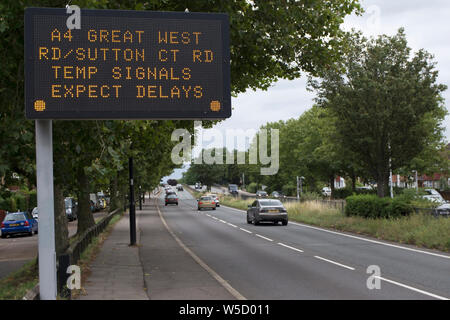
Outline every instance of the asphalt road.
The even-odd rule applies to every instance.
[[[23,265],[37,256],[38,248],[38,238],[39,234],[31,236],[25,235],[18,235],[6,238],[7,239],[0,239],[0,279],[6,276],[12,272],[22,267]],[[68,222],[69,237],[77,233],[77,221]],[[106,215],[106,212],[101,211],[94,214],[94,218],[97,219]]]
[[[257,226],[246,224],[245,212],[230,208],[220,207],[215,210],[197,212],[196,201],[187,191],[179,192],[179,206],[164,206],[162,195],[159,200],[162,213],[169,226],[184,244],[243,296],[248,299],[410,299],[450,299],[450,254],[390,243],[343,233],[335,232],[291,222],[286,226],[270,224]],[[373,272],[368,273],[369,266],[381,270],[375,279]],[[373,286],[379,284],[380,288],[368,289],[368,282]]]

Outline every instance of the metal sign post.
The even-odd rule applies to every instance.
[[[36,164],[37,186],[37,196],[39,217],[38,230],[38,235],[39,278],[40,300],[55,300],[57,293],[56,262],[55,243],[54,208],[53,169],[52,126],[52,120],[35,120],[36,134]]]

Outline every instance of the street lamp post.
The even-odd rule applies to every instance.
[[[417,193],[418,191],[418,174],[417,170],[413,170],[413,171],[415,174],[415,187]]]
[[[129,169],[130,191],[130,201],[129,206],[130,230],[130,245],[135,245],[136,243],[136,217],[135,213],[134,192],[133,171],[133,157],[129,157]]]

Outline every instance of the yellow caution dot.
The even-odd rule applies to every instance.
[[[211,101],[210,105],[210,109],[215,112],[221,111],[220,110],[221,106],[219,101],[215,100],[213,101]]]
[[[41,100],[36,100],[34,104],[34,107],[36,111],[40,112],[45,110],[45,101]]]

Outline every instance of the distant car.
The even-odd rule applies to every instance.
[[[331,197],[331,194],[332,192],[330,187],[326,187],[322,188],[322,195],[326,197]]]
[[[427,194],[422,196],[422,198],[423,198],[439,204],[443,204],[447,202],[445,200],[439,192],[434,189],[426,189],[423,191]]]
[[[8,235],[19,234],[27,234],[31,236],[38,233],[38,224],[37,220],[33,218],[31,214],[27,212],[18,212],[14,213],[8,213],[3,221],[1,225],[1,237],[5,239]]]
[[[178,191],[183,191],[184,190],[182,185],[180,184],[178,184],[176,188],[177,188]]]
[[[77,205],[74,199],[75,198],[67,197],[65,199],[65,209],[67,217],[69,221],[72,221],[77,219],[77,215],[78,209]]]
[[[434,213],[435,216],[441,216],[450,217],[450,203],[445,203],[435,208],[433,213]]]
[[[212,197],[208,196],[202,196],[197,200],[198,202],[198,209],[199,211],[205,208],[209,208],[215,210],[216,210],[216,203],[214,199]]]
[[[256,192],[256,197],[259,198],[266,198],[268,195],[266,191],[265,191],[260,190]]]
[[[32,210],[31,214],[34,219],[38,219],[38,207],[36,207]]]
[[[271,193],[271,197],[273,198],[280,199],[286,198],[286,197],[282,192],[274,191]]]
[[[166,196],[171,195],[176,195],[176,192],[174,190],[170,189],[166,191]]]
[[[169,204],[176,204],[178,207],[178,198],[176,194],[168,194],[167,196],[166,194],[165,201],[165,206],[167,206]]]
[[[220,202],[218,196],[215,194],[209,194],[206,196],[209,196],[213,198],[216,204],[216,207],[220,207]]]
[[[229,184],[228,187],[228,192],[233,195],[238,195],[239,191],[238,193],[238,186],[235,184]]]
[[[202,189],[202,187],[201,183],[198,183],[198,181],[195,185],[195,189]]]
[[[247,215],[247,223],[257,225],[261,222],[269,221],[277,225],[280,221],[285,227],[288,223],[288,216],[287,211],[281,202],[281,201],[274,199],[258,199],[248,206]]]

